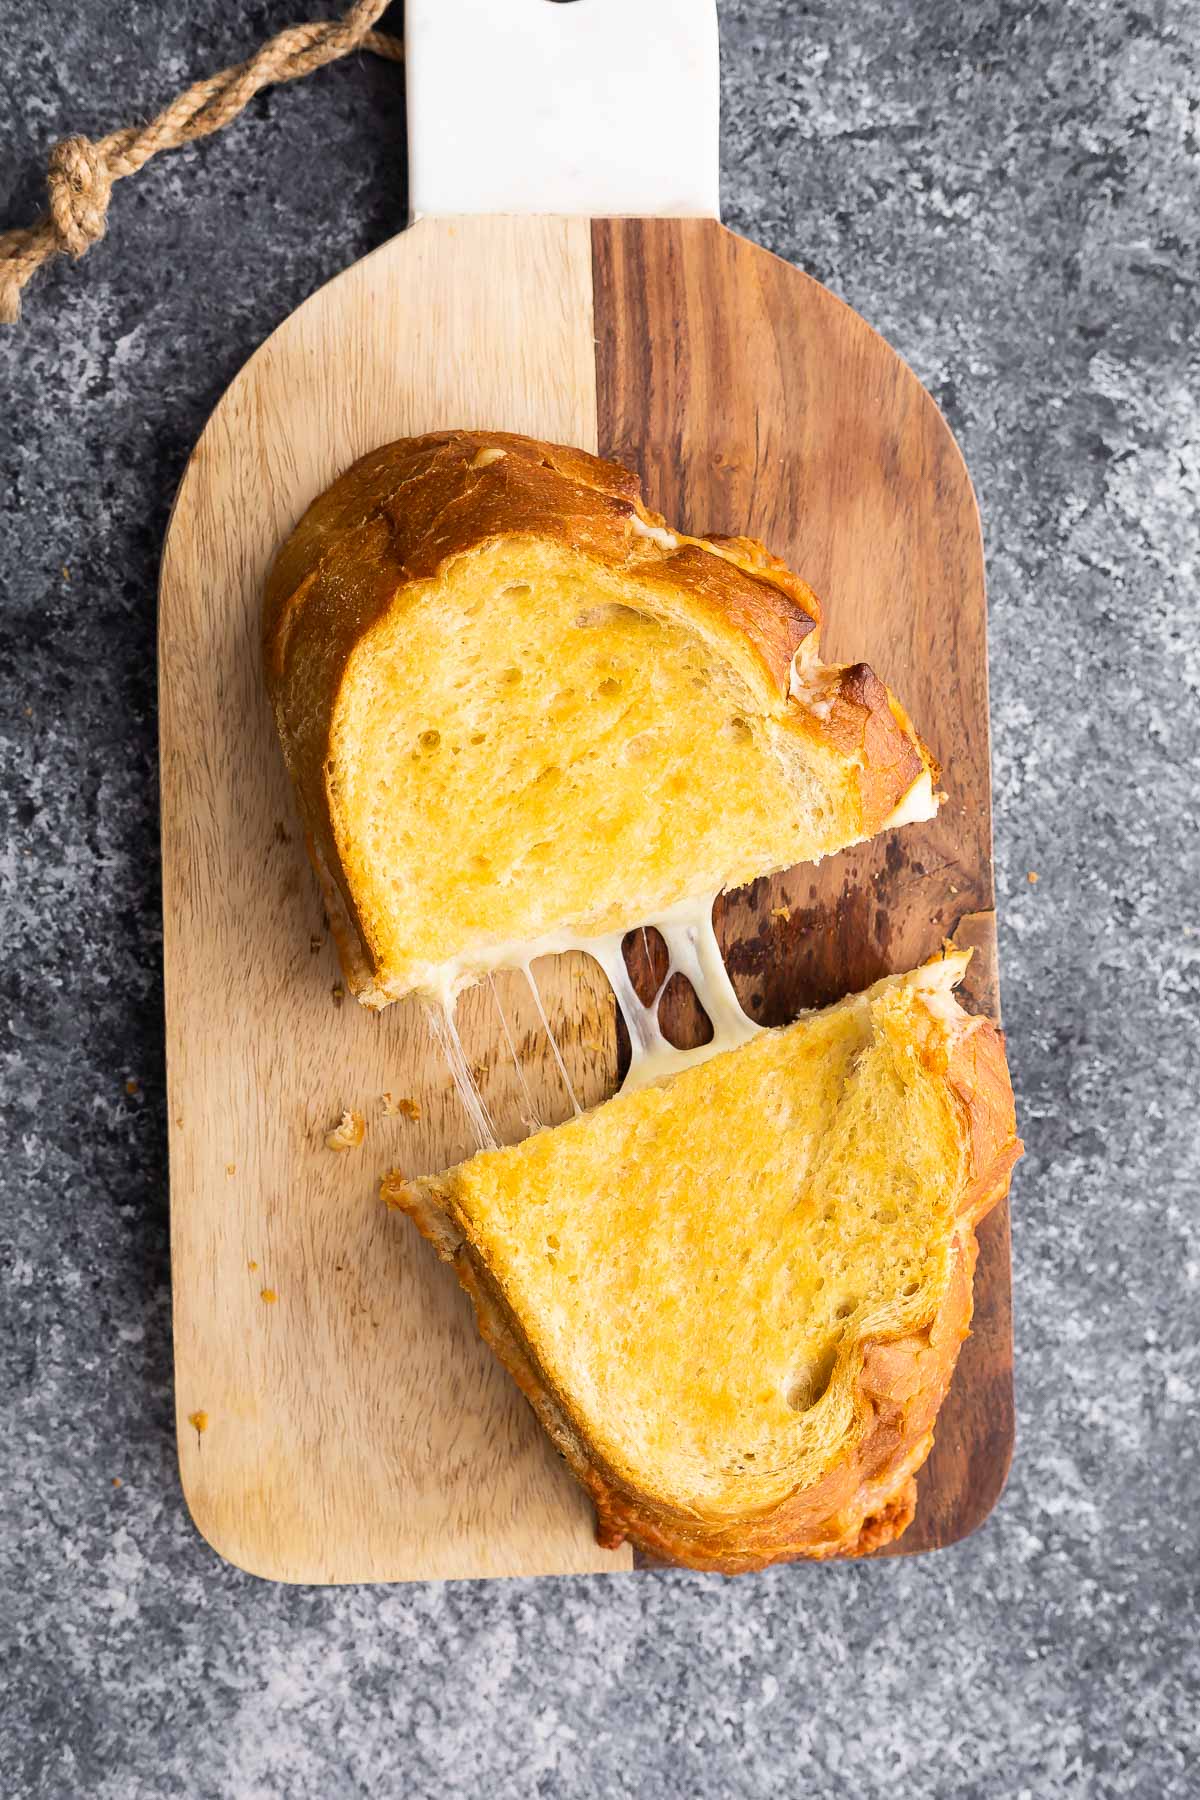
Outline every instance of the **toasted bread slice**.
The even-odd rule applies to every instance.
[[[385,1178],[383,1198],[412,1217],[472,1295],[482,1333],[528,1395],[546,1431],[594,1497],[602,1544],[629,1539],[655,1557],[733,1573],[791,1558],[863,1554],[900,1535],[914,1513],[915,1481],[971,1315],[976,1222],[1005,1194],[1020,1147],[1002,1038],[991,1022],[966,1014],[951,993],[967,959],[957,954],[860,994],[512,1147],[479,1155],[436,1179]]]
[[[904,819],[932,815],[937,771],[900,705],[865,665],[823,666],[817,656],[819,605],[807,585],[750,539],[695,540],[671,531],[643,505],[636,476],[585,453],[506,434],[451,431],[389,445],[360,460],[309,509],[279,555],[267,586],[266,669],[276,717],[351,990],[375,1007],[415,989],[443,995],[562,930],[587,937],[652,921],[673,905],[833,851]]]

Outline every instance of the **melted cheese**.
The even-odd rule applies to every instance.
[[[592,957],[605,972],[628,1034],[632,1058],[620,1091],[631,1092],[746,1043],[763,1029],[743,1011],[727,972],[712,921],[714,894],[685,900],[646,924],[660,931],[668,951],[668,969],[649,1005],[642,1002],[633,985],[623,955],[624,928],[593,938],[563,930],[531,943],[492,947],[493,965],[524,970],[548,1041],[576,1115],[583,1112],[542,1002],[530,965],[541,955],[578,950]],[[454,1021],[456,994],[471,977],[448,975],[439,999],[426,1002],[426,1014],[480,1149],[498,1148],[500,1141],[462,1046]],[[952,952],[908,977],[936,1025],[950,1040],[976,1029],[983,1021],[962,1011],[953,994],[969,963],[970,952]],[[677,971],[687,978],[714,1028],[710,1042],[690,1049],[677,1048],[662,1034],[657,1009],[670,979]],[[531,1131],[543,1128],[502,1011],[501,1020],[527,1104],[526,1122]],[[846,1005],[868,1004],[869,994],[847,996]]]
[[[642,1004],[629,977],[622,951],[624,932],[614,932],[601,939],[581,940],[575,946],[593,957],[605,971],[627,1029],[631,1047],[631,1063],[620,1091],[629,1092],[744,1043],[761,1028],[744,1013],[728,976],[712,922],[714,895],[703,895],[683,902],[646,923],[661,933],[669,955],[668,971],[649,1005]],[[714,1035],[708,1043],[689,1049],[677,1048],[665,1038],[658,1021],[658,1006],[669,980],[677,971],[687,978],[712,1025]]]
[[[454,1020],[454,1007],[452,1001],[447,1004],[426,1003],[425,1012],[431,1034],[443,1053],[455,1087],[471,1125],[480,1150],[499,1148],[499,1140],[463,1048]]]
[[[637,534],[656,543],[661,550],[672,550],[678,548],[679,540],[673,533],[663,527],[656,527],[649,525],[634,513],[629,520],[630,526]]]
[[[839,665],[818,663],[815,659],[815,651],[805,657],[803,644],[792,660],[788,690],[791,698],[822,722],[828,722],[839,691],[842,670]]]
[[[884,830],[933,818],[937,812],[941,797],[934,794],[930,771],[925,769],[901,799],[894,810],[883,822],[879,829]]]
[[[550,1026],[532,970],[532,962],[527,960],[521,965],[535,1002],[539,1017],[551,1047],[554,1058],[572,1104],[575,1115],[579,1116],[583,1110],[580,1105],[572,1084],[559,1047]]]
[[[642,1004],[629,976],[622,949],[626,929],[590,938],[563,929],[531,942],[494,945],[485,952],[483,964],[473,956],[469,968],[458,962],[440,970],[436,997],[425,1005],[430,1029],[442,1052],[480,1148],[497,1147],[495,1128],[474,1079],[454,1023],[456,994],[476,976],[501,967],[522,968],[529,983],[549,1043],[576,1114],[582,1110],[545,1012],[530,966],[540,956],[578,950],[590,955],[605,972],[627,1030],[632,1058],[621,1091],[629,1092],[743,1044],[762,1029],[743,1012],[727,972],[712,921],[714,894],[688,899],[646,923],[660,931],[670,956],[666,976],[649,1005]],[[666,1040],[658,1021],[658,1006],[670,978],[678,971],[688,979],[713,1027],[713,1038],[704,1045],[682,1050]],[[519,1061],[518,1072],[529,1103],[533,1123],[539,1123]]]
[[[514,1040],[495,988],[494,976],[488,975],[488,980],[494,1006],[500,1021],[525,1102],[525,1107],[521,1117],[527,1131],[531,1133],[541,1129],[545,1123],[539,1111],[525,1076]],[[578,1112],[578,1105],[572,1089],[571,1096]]]
[[[953,1042],[978,1030],[984,1023],[983,1016],[964,1012],[953,991],[963,978],[971,958],[971,951],[949,951],[938,961],[930,963],[909,975],[910,985],[939,1029],[946,1042]]]

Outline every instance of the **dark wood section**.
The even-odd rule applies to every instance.
[[[948,938],[975,948],[967,1002],[998,1017],[992,868],[984,569],[977,507],[961,454],[935,405],[908,367],[854,312],[800,272],[708,220],[626,220],[593,223],[599,450],[641,471],[650,503],[687,531],[754,534],[800,571],[822,599],[826,658],[868,661],[901,697],[944,768],[945,803],[937,819],[727,897],[717,923],[731,973],[747,1011],[772,1024],[932,956]],[[1013,1438],[1011,1295],[1007,1207],[992,1215],[981,1231],[974,1321],[920,1486],[918,1517],[897,1548],[908,1553],[952,1543],[981,1524],[1004,1486]],[[664,1027],[677,1042],[695,1042],[701,1027],[694,998],[677,983],[665,1000]],[[631,968],[647,954],[630,945]]]

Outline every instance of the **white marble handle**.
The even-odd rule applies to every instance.
[[[406,0],[405,26],[411,216],[512,212],[588,215],[719,215],[719,138],[718,30],[714,0]]]

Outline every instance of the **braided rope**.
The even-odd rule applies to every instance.
[[[77,259],[104,236],[113,182],[136,172],[155,154],[210,135],[229,125],[263,87],[300,78],[356,50],[366,50],[399,62],[404,58],[401,39],[372,29],[389,0],[356,0],[341,20],[300,24],[280,32],[244,62],[196,82],[146,125],[121,128],[96,141],[80,136],[67,137],[54,146],[48,162],[48,211],[27,228],[0,233],[0,323],[15,324],[20,316],[21,291],[38,269],[61,253]]]

